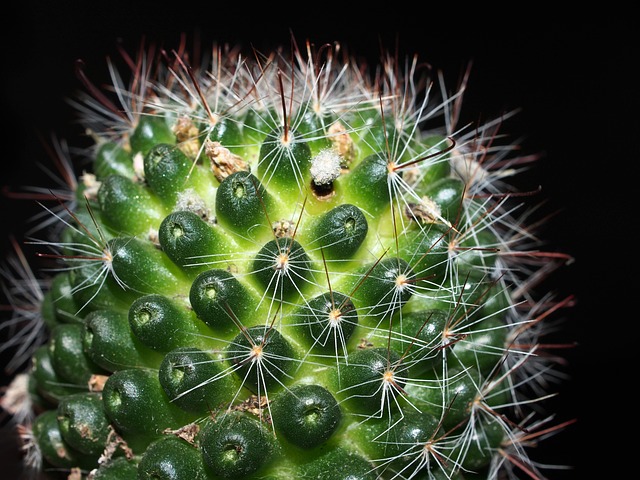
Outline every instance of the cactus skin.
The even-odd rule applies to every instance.
[[[18,377],[29,389],[16,418],[25,439],[26,467],[65,479],[72,471],[88,479],[198,478],[457,479],[545,478],[545,470],[530,458],[527,447],[562,425],[549,427],[539,409],[554,365],[540,354],[547,316],[570,303],[535,293],[536,279],[568,260],[563,254],[543,253],[518,204],[513,205],[505,181],[522,161],[511,144],[499,145],[497,121],[459,130],[453,121],[464,86],[451,97],[436,99],[411,62],[403,72],[390,55],[376,75],[368,79],[352,57],[341,57],[338,44],[320,54],[295,50],[293,59],[276,52],[253,63],[234,49],[216,47],[207,62],[192,66],[176,55],[170,68],[134,70],[130,92],[120,85],[117,107],[104,97],[86,98],[81,117],[97,142],[87,153],[94,163],[57,215],[63,225],[54,241],[34,242],[61,268],[37,298],[39,337],[20,354],[34,358]],[[143,53],[138,65],[159,60]]]

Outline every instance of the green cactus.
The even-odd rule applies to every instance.
[[[528,448],[563,425],[549,425],[543,409],[555,363],[541,353],[547,318],[571,302],[534,291],[538,280],[567,259],[563,254],[542,252],[518,193],[508,182],[525,160],[511,142],[501,143],[501,119],[465,128],[455,124],[464,87],[439,99],[414,60],[401,64],[389,54],[373,72],[333,48],[313,49],[244,57],[239,49],[216,47],[206,62],[184,56],[156,58],[150,49],[134,62],[129,86],[114,75],[114,90],[80,98],[80,117],[95,143],[86,152],[92,164],[48,212],[58,225],[29,243],[55,267],[38,281],[19,246],[4,271],[14,310],[4,329],[26,323],[3,348],[16,351],[12,367],[17,376],[2,400],[23,437],[26,469],[56,478],[119,479],[452,479],[545,478],[544,468],[530,459]]]

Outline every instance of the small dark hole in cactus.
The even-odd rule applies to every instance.
[[[316,198],[320,200],[327,200],[334,196],[335,193],[334,184],[333,182],[322,184],[316,184],[312,179],[311,184],[311,190]]]

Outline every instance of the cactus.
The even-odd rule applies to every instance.
[[[505,140],[500,128],[509,115],[470,127],[457,125],[466,80],[453,91],[421,71],[416,58],[403,63],[388,54],[375,70],[367,70],[337,44],[317,49],[309,41],[304,47],[245,56],[240,48],[216,45],[202,62],[179,51],[156,56],[152,47],[127,61],[132,70],[128,84],[112,63],[113,88],[102,92],[84,77],[88,93],[77,100],[79,116],[94,143],[82,153],[91,161],[77,180],[69,175],[68,188],[52,192],[56,204],[45,207],[48,228],[27,240],[48,267],[40,280],[18,244],[3,270],[13,314],[2,326],[12,334],[2,348],[15,353],[8,367],[16,375],[1,401],[22,437],[25,469],[57,478],[118,479],[452,479],[545,478],[546,469],[530,457],[529,448],[563,428],[544,408],[555,371],[554,357],[543,355],[548,319],[572,301],[536,290],[542,279],[569,259],[565,254],[541,250],[524,193],[508,181],[536,157],[518,154],[517,144]],[[59,164],[71,171],[71,155],[58,144]]]

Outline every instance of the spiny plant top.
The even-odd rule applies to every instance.
[[[44,207],[59,226],[46,221],[48,234],[28,240],[53,267],[39,281],[19,248],[4,270],[13,315],[4,325],[13,335],[4,348],[16,352],[9,366],[17,375],[2,400],[23,437],[26,469],[64,478],[113,479],[410,479],[544,478],[546,472],[528,455],[528,447],[563,427],[542,407],[558,372],[540,342],[554,311],[571,303],[534,290],[549,272],[568,259],[561,254],[541,251],[539,241],[527,224],[530,210],[507,180],[533,161],[498,132],[504,117],[479,125],[457,126],[466,79],[454,93],[421,71],[416,57],[403,63],[385,55],[376,71],[369,71],[335,45],[295,47],[291,53],[243,55],[240,49],[215,46],[207,62],[194,63],[182,48],[173,52],[142,49],[136,58],[124,57],[133,74],[127,83],[110,62],[113,86],[101,91],[80,72],[89,93],[76,100],[82,122],[95,144],[85,152],[92,162],[77,180],[68,174],[68,191],[53,191],[57,202]],[[58,144],[59,163],[71,171],[66,145]]]

